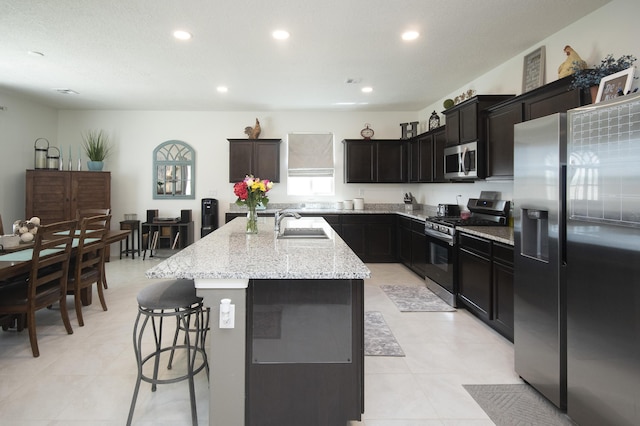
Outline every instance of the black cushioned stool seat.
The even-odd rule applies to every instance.
[[[191,406],[192,424],[197,426],[197,418],[194,383],[194,375],[206,368],[207,376],[209,368],[205,348],[205,343],[208,326],[208,318],[207,311],[202,304],[202,298],[197,296],[193,280],[179,279],[154,283],[141,290],[137,295],[138,311],[133,333],[133,341],[138,369],[138,375],[131,404],[127,425],[131,424],[141,381],[152,383],[152,391],[156,391],[156,385],[172,383],[188,379]],[[184,358],[187,365],[186,374],[163,379],[158,377],[159,366],[161,355],[170,350],[170,356],[167,369],[171,369],[175,351],[186,353]],[[162,346],[163,318],[173,316],[177,321],[173,340],[169,345]],[[150,320],[154,339],[154,350],[147,355],[143,355],[143,337],[145,329]],[[153,359],[153,375],[146,374],[143,370],[144,364]],[[177,337],[180,330],[185,330],[184,344],[177,344]]]

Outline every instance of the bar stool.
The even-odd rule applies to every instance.
[[[190,397],[192,424],[197,426],[197,418],[194,379],[196,374],[205,369],[208,377],[209,368],[205,348],[205,343],[208,326],[208,316],[202,302],[202,298],[197,297],[193,280],[179,279],[154,283],[146,287],[139,292],[137,297],[138,305],[138,314],[134,325],[133,338],[134,349],[138,368],[138,373],[128,418],[127,425],[131,425],[137,398],[141,382],[151,383],[151,390],[155,392],[157,384],[168,384],[188,380]],[[158,372],[161,354],[171,351],[168,369],[172,368],[171,364],[175,352],[184,351],[188,369],[184,375],[163,379],[158,377]],[[163,347],[162,342],[163,320],[168,317],[174,317],[177,321],[177,326],[171,344]],[[145,329],[150,320],[154,339],[154,350],[147,355],[143,355],[142,341]],[[144,374],[143,370],[144,364],[153,360],[153,375]],[[177,344],[177,335],[180,330],[186,330],[183,344]],[[189,336],[193,333],[194,337]]]

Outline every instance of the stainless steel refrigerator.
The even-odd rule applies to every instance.
[[[566,404],[566,306],[563,253],[565,201],[564,196],[566,169],[566,114],[556,114],[518,124],[514,128],[515,143],[514,162],[514,241],[515,245],[514,268],[514,336],[515,370],[525,380],[557,406],[564,409]]]
[[[582,426],[597,425],[638,425],[640,421],[640,95],[627,96],[568,112],[567,189],[567,404],[568,414]]]
[[[570,417],[582,426],[597,425],[637,425],[640,418],[640,95],[630,95],[609,101],[515,125],[514,182],[515,222],[514,327],[515,369],[522,377],[555,404],[566,409]]]

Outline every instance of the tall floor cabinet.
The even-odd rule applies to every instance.
[[[26,170],[26,191],[25,220],[35,216],[40,218],[42,224],[49,224],[60,221],[75,219],[78,209],[102,209],[111,208],[110,199],[111,187],[110,172],[82,171],[32,170]]]

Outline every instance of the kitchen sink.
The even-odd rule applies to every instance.
[[[280,239],[327,239],[328,237],[323,228],[292,228],[288,227],[283,229],[281,233],[278,234],[277,238]]]

